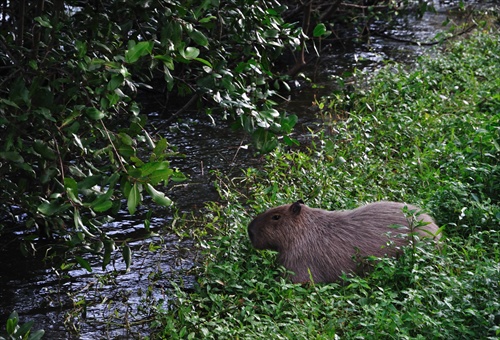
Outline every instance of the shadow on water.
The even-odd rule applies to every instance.
[[[137,338],[148,334],[151,326],[150,316],[154,307],[162,300],[167,307],[173,282],[181,282],[186,289],[192,289],[196,279],[188,273],[197,261],[193,241],[181,239],[167,227],[175,221],[170,211],[156,211],[151,219],[151,230],[155,236],[148,236],[144,227],[144,213],[131,216],[124,212],[105,227],[116,237],[127,241],[133,252],[131,271],[126,271],[121,255],[117,254],[106,270],[102,270],[99,259],[86,258],[93,265],[91,273],[77,267],[65,272],[45,265],[41,259],[27,259],[22,257],[19,250],[3,243],[0,249],[0,333],[4,330],[5,321],[12,310],[18,311],[22,322],[31,320],[35,322],[33,329],[45,329],[47,339],[120,339]],[[210,172],[215,169],[229,176],[238,176],[245,167],[258,166],[260,159],[255,156],[251,148],[243,148],[251,142],[241,132],[233,131],[224,123],[215,126],[205,114],[193,113],[183,120],[159,132],[186,157],[173,159],[172,164],[189,176],[189,181],[176,185],[170,194],[182,212],[200,211],[206,201],[215,201],[219,199],[213,185],[214,175]],[[364,43],[333,46],[326,49],[322,58],[305,68],[304,73],[320,86],[315,88],[307,87],[297,90],[289,102],[284,105],[286,110],[299,116],[299,125],[295,133],[299,140],[307,140],[307,124],[314,124],[314,99],[329,93],[334,86],[334,77],[355,68],[372,73],[390,60],[403,61],[413,60],[424,51],[424,47],[383,37],[374,36]],[[409,17],[387,32],[401,40],[428,41],[440,30],[446,29],[441,24],[447,17],[447,11],[443,8],[434,14],[428,13],[421,19]],[[152,111],[150,118],[154,125],[162,119]]]

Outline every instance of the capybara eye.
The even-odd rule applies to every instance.
[[[272,218],[271,216],[272,220],[279,220],[281,216],[282,215],[275,214],[277,215],[273,215]]]

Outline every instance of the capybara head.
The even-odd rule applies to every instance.
[[[273,208],[259,215],[252,221],[248,227],[248,231],[249,237],[254,248],[259,249],[268,249],[277,251],[281,251],[286,245],[287,239],[293,237],[294,230],[294,226],[298,225],[297,220],[299,218],[303,203],[302,199],[294,203]]]

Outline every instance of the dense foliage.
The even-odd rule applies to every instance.
[[[133,214],[148,196],[158,205],[168,206],[172,203],[159,187],[184,179],[183,175],[171,168],[169,158],[174,152],[165,139],[151,133],[142,104],[164,115],[167,123],[190,108],[198,107],[215,117],[231,118],[235,126],[252,135],[255,146],[261,151],[269,151],[276,147],[280,136],[286,145],[298,143],[289,136],[298,118],[277,109],[277,92],[288,89],[287,74],[296,72],[305,62],[305,52],[318,53],[319,42],[330,33],[322,20],[331,20],[336,12],[343,22],[359,22],[362,31],[376,19],[396,13],[396,3],[392,1],[376,1],[369,5],[356,1],[343,3],[258,1],[144,1],[140,0],[112,1],[33,1],[3,1],[0,12],[2,24],[0,28],[0,187],[0,235],[20,221],[27,233],[22,248],[25,254],[33,252],[32,233],[47,238],[64,238],[68,249],[86,249],[104,256],[106,266],[116,245],[100,228],[119,210],[125,207]],[[285,51],[296,57],[277,73],[274,66]],[[121,241],[125,261],[129,259],[130,249]],[[77,257],[80,266],[90,267],[82,257]]]
[[[397,64],[389,65],[363,85],[363,76],[357,80],[358,88],[352,92],[340,91],[318,104],[325,122],[312,134],[311,146],[303,151],[288,151],[281,148],[268,156],[262,170],[248,169],[239,180],[226,181],[222,177],[218,187],[227,204],[224,208],[214,204],[204,224],[213,230],[213,237],[199,240],[205,259],[200,268],[198,286],[194,292],[177,291],[177,300],[170,306],[158,310],[157,325],[162,336],[170,338],[241,339],[271,338],[276,339],[387,338],[497,338],[500,334],[500,247],[500,166],[498,161],[500,154],[500,42],[498,30],[476,34],[468,40],[451,44],[441,53],[421,59],[411,70]],[[299,199],[313,206],[329,209],[352,208],[364,202],[386,199],[416,203],[426,208],[446,230],[441,249],[418,243],[408,248],[400,259],[384,259],[375,265],[374,272],[366,278],[346,277],[344,284],[295,285],[278,278],[283,269],[276,265],[276,254],[270,251],[255,251],[248,240],[245,229],[253,215],[270,207]]]
[[[183,180],[184,176],[170,166],[169,157],[173,152],[165,139],[148,133],[146,117],[136,99],[151,92],[167,99],[157,111],[179,109],[178,113],[185,109],[179,102],[204,102],[220,111],[223,116],[231,115],[237,124],[256,137],[257,144],[263,149],[275,147],[277,135],[290,132],[297,118],[277,111],[270,97],[281,84],[277,78],[273,83],[271,65],[285,48],[295,49],[300,42],[301,30],[283,21],[279,15],[285,8],[275,1],[260,1],[249,5],[242,1],[143,2],[135,1],[82,2],[78,1],[5,2],[2,11],[0,67],[0,142],[0,233],[4,233],[20,219],[28,233],[22,248],[28,254],[33,248],[29,232],[48,238],[65,238],[67,247],[77,251],[84,249],[104,255],[103,267],[108,263],[116,242],[106,235],[99,227],[124,206],[133,214],[147,196],[160,205],[169,206],[172,202],[157,188],[170,182]],[[130,249],[122,242],[125,261],[130,260]],[[83,267],[90,268],[82,257],[76,258]]]

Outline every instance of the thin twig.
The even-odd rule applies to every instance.
[[[100,121],[106,133],[108,139],[119,161],[124,172],[127,173],[127,171],[121,159],[121,157],[113,142],[111,138],[108,130],[105,125],[103,120],[101,118]]]

